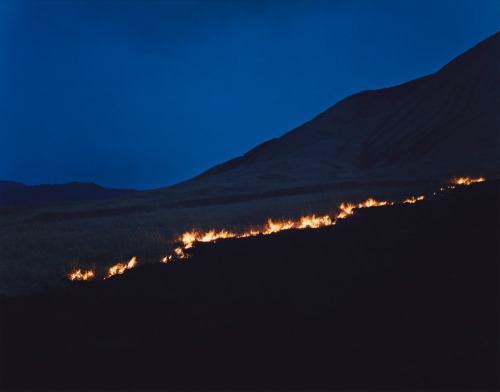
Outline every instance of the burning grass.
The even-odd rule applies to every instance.
[[[126,270],[134,268],[137,264],[137,261],[135,256],[131,258],[131,260],[127,263],[119,263],[109,268],[108,273],[108,278],[114,275],[118,275],[123,274]]]
[[[474,183],[483,182],[485,181],[485,178],[481,177],[477,178],[464,177],[460,177],[458,178],[456,177],[452,179],[452,183],[456,185],[470,185]]]
[[[357,204],[345,203],[341,203],[338,208],[339,212],[334,215],[327,215],[319,216],[313,215],[303,216],[296,220],[289,219],[287,220],[274,220],[269,218],[266,225],[256,227],[252,227],[241,233],[230,232],[224,229],[218,232],[211,230],[207,232],[198,232],[194,230],[190,231],[178,236],[176,240],[183,245],[175,250],[179,258],[183,258],[185,249],[191,248],[195,242],[211,242],[223,238],[241,238],[260,235],[268,235],[285,230],[295,229],[318,228],[328,226],[335,225],[339,219],[343,219],[353,214],[355,209],[374,207],[394,204],[393,202],[385,201],[377,201],[373,198],[369,198],[364,202]]]
[[[69,274],[68,278],[72,281],[77,280],[88,280],[92,279],[95,275],[95,273],[93,270],[89,270],[82,273],[81,269],[78,269],[78,270],[70,274]]]
[[[360,204],[340,203],[337,214],[320,216],[312,215],[303,216],[296,220],[274,220],[269,218],[266,224],[259,226],[249,228],[242,232],[234,232],[223,229],[219,231],[212,229],[206,232],[194,230],[187,231],[175,238],[175,242],[182,244],[174,249],[173,254],[167,255],[160,259],[160,262],[166,263],[175,259],[186,259],[190,255],[185,251],[192,248],[195,242],[212,242],[219,239],[236,238],[242,238],[260,235],[270,235],[281,231],[293,229],[319,228],[321,227],[335,225],[339,219],[344,219],[353,214],[355,209],[368,208],[389,205],[393,205],[395,202],[383,201],[378,201],[372,198],[370,198]],[[128,269],[134,268],[138,263],[135,256],[127,264],[123,263],[119,263],[115,265],[108,270],[107,278],[115,275],[122,274]],[[82,276],[81,269],[69,275],[69,280],[86,280],[96,276],[92,271],[88,271],[83,274],[89,278],[83,279],[79,277]],[[415,201],[423,199],[423,196],[418,198],[413,198]]]
[[[267,224],[255,227],[251,227],[242,232],[234,232],[223,229],[219,231],[212,229],[206,232],[194,230],[187,231],[175,238],[175,242],[182,244],[174,249],[173,254],[164,256],[159,262],[165,263],[174,259],[184,259],[190,257],[185,251],[193,247],[195,242],[212,242],[219,239],[236,238],[241,238],[262,235],[268,235],[286,230],[294,229],[317,228],[334,225],[341,219],[344,219],[353,214],[356,209],[376,207],[395,204],[395,202],[387,201],[378,201],[372,198],[370,198],[365,201],[357,204],[347,203],[340,203],[337,214],[320,216],[312,215],[303,216],[296,220],[278,220],[268,219]],[[124,264],[120,263],[110,268],[107,277],[123,273],[128,269],[134,268],[137,264],[136,257],[133,257],[128,264]],[[70,280],[86,280],[95,276],[93,271],[87,271],[82,275],[80,270],[69,275]],[[484,178],[473,179],[468,177],[466,178],[454,178],[451,183],[462,185],[469,185],[476,182],[483,182]],[[424,195],[416,197],[414,196],[403,201],[402,204],[413,204],[424,199]],[[454,189],[456,186],[448,186],[449,189]],[[80,276],[87,276],[87,279],[80,278]]]
[[[413,204],[424,199],[424,196],[421,196],[417,197],[413,197],[406,199],[406,200],[402,202],[408,204]]]
[[[387,189],[372,188],[349,193],[342,191],[342,198],[359,201],[363,193],[369,192],[378,197],[355,203],[340,203],[339,193],[297,195],[224,205],[214,205],[169,209],[158,208],[154,211],[136,211],[132,208],[123,208],[119,211],[132,211],[123,215],[82,218],[80,213],[73,219],[44,222],[34,222],[33,217],[41,211],[54,214],[60,211],[69,216],[72,209],[80,212],[81,204],[46,206],[36,208],[5,210],[6,219],[2,221],[0,235],[0,290],[1,294],[16,295],[32,291],[39,291],[62,284],[61,277],[83,281],[94,279],[104,279],[135,267],[139,261],[143,263],[161,262],[165,263],[190,257],[188,250],[197,241],[203,242],[214,241],[220,238],[239,238],[276,233],[283,230],[313,228],[334,225],[337,221],[353,214],[356,209],[392,204],[387,201],[401,193],[401,188]],[[454,184],[466,185],[485,180],[481,178],[453,179]],[[406,194],[422,193],[422,188],[416,187],[405,190]],[[303,211],[302,216],[286,216],[292,211]],[[410,198],[404,201],[411,204],[420,200],[421,196],[417,198]],[[332,213],[331,204],[338,200],[338,208]],[[116,260],[121,262],[114,265],[107,264],[107,260]],[[433,189],[430,185],[424,191],[432,195]],[[92,210],[92,205],[84,204],[85,210]],[[215,224],[219,226],[209,230],[202,230]],[[132,256],[136,257],[135,262],[129,265]],[[102,208],[97,203],[93,208]],[[449,185],[447,189],[460,185]],[[269,217],[263,222],[263,216]]]

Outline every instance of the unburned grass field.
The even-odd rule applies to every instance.
[[[349,191],[344,190],[319,193],[280,194],[273,196],[240,195],[229,198],[216,195],[205,196],[201,194],[194,199],[191,193],[171,196],[169,190],[140,192],[131,196],[108,200],[80,203],[56,203],[0,209],[0,294],[17,295],[40,291],[66,284],[68,275],[78,269],[104,270],[119,262],[126,262],[135,256],[140,263],[156,263],[167,254],[172,254],[174,247],[172,242],[180,234],[188,230],[225,229],[235,231],[243,231],[249,227],[266,223],[268,218],[279,219],[292,219],[311,214],[331,214],[340,203],[346,201],[359,202],[371,196],[383,199],[404,198],[425,191],[430,192],[440,188],[437,183],[414,183],[404,188],[397,186],[378,187],[370,185]]]

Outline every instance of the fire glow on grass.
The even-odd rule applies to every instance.
[[[407,203],[412,204],[418,202],[416,201],[420,201],[424,199],[424,196],[420,196],[418,197],[412,197],[403,201],[403,203]]]
[[[318,228],[328,226],[335,225],[339,219],[344,219],[353,214],[355,209],[367,208],[388,205],[394,205],[394,202],[384,201],[377,201],[369,197],[365,202],[357,204],[343,203],[338,207],[339,211],[336,215],[332,216],[328,215],[321,216],[311,215],[302,217],[297,220],[276,220],[268,219],[267,223],[260,227],[251,228],[242,233],[236,233],[228,231],[224,229],[218,232],[214,229],[207,232],[201,232],[194,230],[183,233],[174,240],[182,244],[174,249],[174,255],[167,255],[160,259],[160,263],[167,263],[175,259],[185,259],[191,256],[184,251],[193,247],[194,242],[212,242],[219,239],[230,238],[241,238],[262,235],[267,235],[290,229]],[[128,269],[134,268],[137,264],[136,256],[127,263],[119,263],[109,268],[107,278],[116,275],[122,274]],[[80,269],[68,276],[70,280],[88,280],[95,277],[94,270],[82,273]],[[469,185],[473,183],[485,181],[483,177],[474,179],[467,177],[462,178],[453,178],[452,183],[458,185]],[[417,197],[412,197],[402,202],[412,204],[424,199],[424,195]],[[455,186],[448,186],[449,190],[455,188]]]
[[[123,274],[127,269],[132,269],[137,265],[137,261],[135,256],[127,263],[119,263],[113,266],[108,269],[107,277],[105,279],[115,275]],[[95,277],[95,273],[93,270],[85,271],[83,274],[79,268],[78,270],[68,275],[69,280],[73,281],[80,280],[89,280]]]
[[[311,215],[302,217],[297,220],[276,220],[268,219],[268,223],[260,227],[252,228],[242,233],[229,232],[224,229],[218,232],[211,230],[206,233],[194,231],[186,232],[178,237],[176,240],[184,245],[175,249],[178,258],[186,257],[184,250],[191,248],[195,242],[211,242],[223,238],[241,238],[262,235],[267,235],[291,229],[319,228],[336,224],[337,220],[345,218],[354,213],[354,209],[364,208],[395,204],[387,201],[377,201],[371,198],[364,202],[356,205],[348,203],[342,203],[339,207],[340,212],[335,216],[326,215],[322,216]]]
[[[462,177],[458,178],[454,178],[452,179],[452,183],[456,185],[469,185],[473,183],[483,182],[486,180],[482,177],[476,178],[465,177]]]
[[[108,273],[108,278],[114,275],[116,275],[123,274],[127,269],[131,269],[135,267],[137,263],[135,255],[128,263],[119,263],[109,268]]]
[[[73,281],[76,280],[88,280],[94,277],[95,275],[93,270],[90,270],[83,273],[82,274],[81,269],[78,269],[78,270],[70,274],[69,275],[69,279]]]

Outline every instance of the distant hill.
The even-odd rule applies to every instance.
[[[7,181],[0,180],[0,207],[51,202],[80,201],[97,200],[111,198],[134,192],[137,192],[133,189],[112,189],[103,187],[93,183],[85,183],[73,182],[65,184],[27,186],[19,182]]]
[[[342,183],[348,181],[362,183],[385,180],[395,181],[420,180],[443,180],[455,175],[478,175],[497,177],[500,172],[500,33],[497,33],[456,58],[435,73],[395,87],[357,93],[344,99],[310,121],[278,138],[267,141],[242,156],[216,166],[187,182],[170,188],[193,192],[202,187],[207,195],[211,189],[223,189],[226,194],[233,192],[267,192],[271,190]]]

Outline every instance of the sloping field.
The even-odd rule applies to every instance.
[[[152,195],[155,191],[137,193],[133,195],[112,200],[78,203],[43,204],[0,209],[0,293],[14,295],[40,290],[64,284],[67,274],[77,268],[106,268],[135,256],[142,262],[154,263],[173,250],[170,243],[179,234],[192,229],[208,230],[212,229],[240,230],[265,223],[269,219],[295,219],[303,215],[332,213],[341,202],[359,203],[372,196],[378,199],[401,200],[414,195],[431,194],[443,184],[438,181],[409,181],[402,183],[394,182],[358,184],[348,184],[343,187],[314,189],[310,188],[296,192],[272,194],[205,198],[197,192],[190,196],[186,195],[181,199],[171,199],[167,196],[159,197]]]
[[[336,225],[319,229],[291,230],[272,235],[195,244],[187,261],[142,266],[104,281],[71,283],[68,287],[16,298],[1,297],[2,326],[1,341],[1,388],[29,390],[196,389],[245,389],[326,390],[339,389],[498,390],[499,332],[499,293],[500,181],[489,181],[458,188],[442,197],[422,202],[364,209]]]

